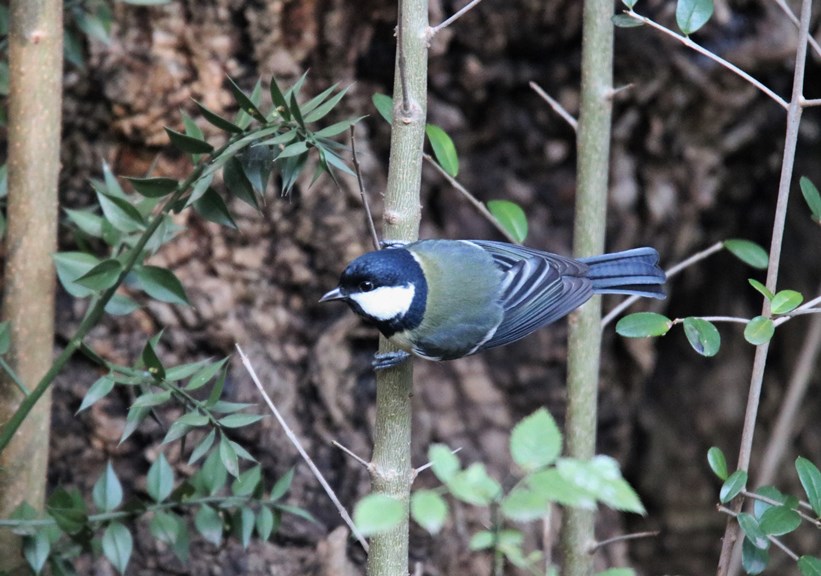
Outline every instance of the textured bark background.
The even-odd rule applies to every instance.
[[[343,263],[370,248],[356,186],[347,179],[339,190],[325,177],[309,189],[305,180],[288,199],[271,186],[263,216],[233,202],[240,231],[229,231],[185,214],[178,221],[189,230],[153,260],[176,271],[194,306],[184,309],[153,303],[127,319],[108,320],[89,340],[99,353],[121,363],[136,360],[146,337],[165,327],[161,350],[167,364],[230,354],[236,341],[247,351],[277,404],[348,507],[368,489],[367,472],[330,445],[333,439],[368,457],[374,388],[369,363],[377,338],[341,306],[317,305],[317,298],[335,283]],[[86,70],[67,68],[62,189],[65,207],[85,206],[92,199],[87,181],[106,159],[117,174],[140,175],[158,158],[156,173],[181,176],[188,162],[168,149],[162,127],[180,125],[179,109],[193,113],[192,97],[217,111],[232,112],[232,98],[223,83],[226,73],[248,88],[273,74],[287,83],[309,68],[308,92],[315,92],[333,82],[353,85],[339,115],[372,115],[357,126],[361,162],[377,215],[386,173],[388,128],[369,104],[372,93],[390,91],[396,2],[385,0],[185,0],[150,9],[117,4],[112,44],[90,43]],[[649,243],[658,248],[666,266],[729,236],[750,238],[767,246],[786,116],[780,108],[723,69],[644,28],[616,31],[616,83],[634,85],[616,100],[608,239],[612,251]],[[578,92],[581,4],[576,0],[487,0],[431,43],[429,119],[454,136],[461,160],[460,180],[481,199],[509,198],[527,208],[532,246],[569,254],[574,186],[573,131],[529,89],[535,80],[573,113]],[[709,572],[715,565],[724,518],[714,511],[718,486],[705,465],[708,446],[722,446],[734,464],[753,352],[735,325],[721,325],[723,347],[717,358],[703,359],[690,350],[680,330],[662,339],[627,341],[607,331],[603,364],[600,451],[617,457],[649,509],[646,519],[602,511],[600,537],[655,528],[661,536],[600,551],[600,566],[634,565],[641,574]],[[462,447],[463,462],[482,459],[501,480],[511,471],[505,442],[513,422],[544,404],[561,420],[564,407],[565,325],[559,324],[512,346],[448,364],[417,363],[414,451],[420,465],[431,441]],[[269,544],[254,543],[247,552],[233,541],[219,549],[196,541],[189,569],[139,526],[132,573],[337,575],[362,574],[363,556],[341,528],[342,523],[275,423],[268,419],[242,436],[271,479],[298,465],[291,500],[317,516],[319,525],[289,518]],[[149,425],[121,446],[118,442],[130,397],[116,394],[75,418],[85,389],[99,376],[97,369],[78,360],[57,384],[50,482],[89,488],[110,457],[121,478],[143,478],[163,433]],[[795,33],[773,1],[717,0],[717,16],[697,39],[785,95],[789,92]],[[761,303],[745,278],[758,275],[726,254],[718,254],[670,282],[668,301],[652,307],[673,316],[704,314],[756,315]],[[417,529],[412,535],[412,561],[423,561],[426,575],[490,574],[490,558],[466,550],[470,532],[489,520],[457,504],[451,522],[435,540]],[[493,230],[432,170],[425,170],[422,237],[495,238]],[[814,294],[819,283],[818,235],[797,195],[788,229],[782,286]],[[778,332],[773,347],[757,441],[763,446],[807,323],[799,319]],[[780,481],[795,488],[791,462],[797,453],[821,461],[820,401],[817,392],[806,400]],[[806,113],[797,171],[821,181],[818,111]],[[225,391],[234,400],[259,401],[248,378],[234,358]],[[77,322],[83,305],[61,296],[57,329],[67,336]],[[640,4],[644,12],[672,26],[674,1],[649,0]],[[432,1],[431,22],[438,22],[462,4]],[[818,58],[813,55],[806,95],[820,95]],[[189,473],[174,444],[165,452],[180,474]],[[541,528],[528,531],[531,545],[541,546]],[[109,573],[103,561],[80,572]],[[432,486],[435,478],[423,473],[417,485]],[[138,483],[125,488],[138,495],[145,488]]]

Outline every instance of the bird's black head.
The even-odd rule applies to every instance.
[[[417,327],[423,318],[427,293],[427,284],[422,268],[410,252],[404,248],[390,248],[365,254],[349,264],[341,276],[338,287],[324,295],[320,301],[345,300],[356,313],[376,325],[385,336],[389,337],[397,332]]]

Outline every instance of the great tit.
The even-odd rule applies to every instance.
[[[664,299],[665,273],[658,266],[659,253],[653,248],[645,247],[593,257],[574,259],[522,246],[495,241],[431,239],[396,245],[362,255],[347,266],[337,287],[323,295],[319,302],[345,301],[356,313],[377,327],[381,333],[405,352],[377,355],[374,367],[384,368],[396,365],[408,357],[407,352],[429,360],[451,360],[516,341],[568,314],[596,294],[626,294]]]

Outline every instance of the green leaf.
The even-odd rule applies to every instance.
[[[244,130],[232,122],[218,115],[196,100],[193,101],[205,119],[207,121],[214,126],[226,132],[233,133],[242,133]]]
[[[528,226],[526,214],[519,205],[513,202],[505,200],[489,200],[487,204],[488,209],[501,226],[518,242],[523,242],[528,233]]]
[[[393,120],[393,101],[391,97],[387,95],[379,93],[375,93],[372,97],[372,101],[379,114],[388,124],[392,124]]]
[[[164,404],[170,400],[172,394],[170,390],[166,390],[166,391],[143,394],[136,398],[132,404],[130,409],[146,408],[150,408]]]
[[[211,447],[216,437],[216,432],[213,428],[199,443],[192,452],[190,457],[187,464],[192,465],[205,455]]]
[[[775,328],[772,319],[762,316],[755,316],[746,326],[744,332],[744,337],[749,343],[757,346],[770,341],[774,334]]]
[[[511,520],[521,522],[528,522],[536,520],[543,517],[547,512],[547,508],[550,501],[546,494],[541,490],[533,490],[519,486],[512,489],[503,499],[501,503],[501,510],[504,516]]]
[[[801,576],[821,576],[821,558],[813,556],[805,555],[800,557],[797,563]]]
[[[149,529],[152,535],[158,540],[167,544],[175,544],[178,540],[181,533],[182,523],[182,519],[174,513],[162,510],[157,510],[149,523]]]
[[[115,229],[125,233],[130,233],[143,230],[145,226],[144,219],[138,210],[127,200],[97,191],[97,196],[104,215],[106,219]]]
[[[532,490],[536,491],[550,502],[555,502],[564,506],[592,510],[596,507],[595,495],[586,489],[563,478],[554,467],[531,474],[525,478],[525,482]]]
[[[294,119],[301,128],[305,130],[305,122],[303,117],[299,106],[297,100],[297,92],[293,90],[290,94],[289,104],[289,108]]]
[[[4,355],[9,351],[11,344],[11,340],[10,321],[2,321],[0,324],[0,356]]]
[[[477,506],[488,506],[502,495],[502,487],[497,481],[488,475],[484,464],[478,462],[472,464],[467,468],[454,475],[447,484],[448,489],[454,497],[464,502]]]
[[[632,338],[661,336],[666,334],[673,325],[673,321],[663,315],[650,312],[641,312],[628,315],[619,320],[616,326],[616,331],[619,335]]]
[[[278,85],[274,76],[273,75],[269,86],[271,98],[277,111],[285,121],[289,121],[291,117],[285,97]]]
[[[219,546],[222,542],[223,530],[223,523],[222,518],[218,512],[212,507],[204,504],[197,512],[194,519],[195,527],[205,540],[215,545]]]
[[[554,462],[561,452],[562,440],[562,435],[554,419],[544,407],[539,409],[523,419],[513,428],[510,438],[510,451],[514,462],[527,472],[542,468]]]
[[[108,374],[97,379],[88,390],[85,395],[77,413],[87,409],[104,397],[114,388],[115,382]]]
[[[355,505],[353,516],[354,523],[363,536],[384,533],[396,527],[402,522],[405,512],[404,506],[400,501],[381,493],[374,493],[364,497]]]
[[[767,534],[761,529],[757,520],[750,514],[741,512],[736,518],[741,528],[745,535],[755,547],[765,550],[769,548],[770,542],[767,537]]]
[[[712,471],[719,479],[723,481],[727,480],[729,473],[726,458],[723,452],[720,448],[713,446],[708,450],[707,457],[708,463]]]
[[[239,229],[222,197],[213,189],[208,188],[199,199],[193,202],[194,209],[205,219],[225,227],[235,229]]]
[[[194,154],[209,154],[214,150],[212,145],[205,141],[176,131],[168,127],[164,127],[171,143],[174,147],[184,152]]]
[[[745,487],[748,479],[748,475],[746,471],[740,470],[736,470],[726,479],[721,488],[719,496],[721,503],[727,503],[737,496]]]
[[[183,364],[167,368],[166,373],[166,380],[170,382],[175,382],[192,376],[203,368],[211,363],[211,359],[204,359],[199,361],[190,363]]]
[[[261,467],[256,465],[243,472],[236,478],[232,484],[231,489],[232,494],[236,496],[251,496],[260,484],[262,476],[261,475]]]
[[[336,123],[323,128],[318,131],[313,133],[317,139],[324,138],[329,138],[337,135],[349,129],[353,125],[357,123],[365,117],[361,116],[356,118],[350,118]]]
[[[227,362],[228,358],[224,358],[217,362],[212,362],[199,369],[191,378],[188,383],[184,387],[185,390],[190,392],[200,388],[209,382]]]
[[[448,510],[447,504],[442,496],[433,490],[417,490],[412,494],[410,504],[410,513],[412,518],[416,522],[432,535],[436,535],[440,532],[447,518]]]
[[[133,271],[140,283],[140,288],[151,297],[160,301],[180,305],[189,305],[183,286],[173,273],[167,269],[154,266],[135,266]]]
[[[224,467],[229,474],[235,477],[239,476],[239,466],[237,453],[231,441],[226,436],[221,436],[219,447],[219,455]]]
[[[96,191],[101,191],[106,194],[112,196],[122,199],[126,199],[127,197],[116,177],[111,170],[109,165],[105,161],[102,166],[104,178],[104,184],[100,187],[94,185],[96,181],[92,181],[92,184]]]
[[[48,499],[47,504],[47,512],[55,521],[61,530],[69,534],[77,534],[83,530],[89,522],[85,506],[82,497],[76,489],[68,491],[63,488],[57,488]]]
[[[228,86],[241,110],[261,123],[266,123],[266,118],[259,110],[252,99],[247,96],[238,85],[231,78],[227,76]]]
[[[252,509],[246,506],[244,506],[234,512],[232,519],[232,524],[233,532],[242,545],[244,550],[248,548],[255,525],[255,515]]]
[[[600,455],[586,461],[569,458],[559,459],[556,466],[558,472],[564,479],[593,494],[597,500],[616,510],[634,512],[640,514],[646,514],[645,509],[638,496],[629,484],[622,477],[617,462],[612,457]]]
[[[714,11],[713,0],[678,0],[676,11],[676,21],[678,26],[684,35],[688,36],[698,30],[707,23],[712,16]]]
[[[116,475],[116,474],[109,460],[104,471],[95,483],[92,493],[92,498],[96,507],[101,511],[105,512],[109,512],[117,508],[122,503],[123,492],[121,484]]]
[[[769,257],[765,249],[755,243],[747,240],[739,239],[729,239],[723,242],[724,247],[744,263],[756,269],[767,269]]]
[[[431,467],[434,474],[442,483],[447,484],[459,471],[461,467],[458,457],[454,454],[450,448],[443,444],[434,443],[428,448],[428,458],[431,463]]]
[[[39,575],[42,571],[49,556],[51,551],[51,542],[49,536],[48,531],[44,529],[39,529],[31,536],[25,537],[23,541],[23,554],[34,573]]]
[[[174,472],[162,452],[158,456],[149,469],[146,480],[146,489],[149,495],[155,502],[160,503],[164,501],[173,491],[175,481]]]
[[[124,574],[130,558],[133,548],[133,539],[129,529],[119,522],[113,521],[105,530],[102,539],[102,549],[105,556],[120,574]]]
[[[298,141],[288,145],[282,149],[276,157],[277,160],[280,160],[302,154],[308,150],[308,146],[307,142],[303,141]]]
[[[333,110],[333,109],[345,95],[350,88],[350,85],[340,91],[326,102],[318,106],[312,110],[308,109],[305,113],[304,121],[307,123],[312,123],[320,120]]]
[[[237,155],[244,172],[249,182],[256,193],[260,197],[264,196],[274,165],[273,161],[276,154],[273,148],[268,146],[252,146],[245,149],[242,153]]]
[[[800,525],[801,519],[798,513],[786,505],[774,506],[766,510],[761,516],[759,523],[760,529],[769,535],[780,536],[792,532]]]
[[[97,238],[101,238],[103,234],[102,229],[103,218],[97,214],[87,210],[75,210],[66,208],[64,210],[70,221],[80,230],[87,235]]]
[[[82,252],[61,252],[51,255],[55,263],[59,280],[67,292],[73,296],[78,298],[82,298],[93,295],[94,291],[75,283],[75,280],[83,276],[99,264],[100,261],[92,255]]]
[[[795,466],[802,486],[807,495],[809,504],[816,516],[821,518],[821,472],[815,464],[806,458],[800,456],[796,459]]]
[[[100,292],[116,284],[124,268],[117,259],[111,258],[99,263],[93,268],[75,280],[75,283],[96,292]]]
[[[229,192],[247,204],[259,211],[260,207],[256,194],[242,167],[242,165],[238,158],[232,156],[226,163],[223,170],[223,180]]]
[[[770,301],[774,298],[774,294],[762,283],[754,279],[751,278],[747,280],[749,284],[768,300]]]
[[[761,486],[754,492],[757,494],[763,496],[771,500],[781,503],[786,503],[789,497],[780,492],[779,490],[772,486]],[[757,499],[753,501],[753,510],[755,518],[760,521],[761,517],[766,510],[770,509],[773,505]]]
[[[167,444],[181,438],[190,432],[192,428],[191,425],[184,422],[180,419],[172,423],[162,441],[161,444]]]
[[[815,185],[809,178],[802,176],[799,181],[802,194],[811,212],[812,218],[816,222],[821,223],[821,194]]]
[[[279,478],[272,488],[269,498],[272,502],[274,502],[282,498],[289,490],[295,474],[295,470],[292,466],[284,475]]]
[[[228,474],[222,461],[218,450],[214,450],[209,455],[196,475],[194,481],[195,486],[201,491],[209,495],[213,495],[219,492],[225,484],[228,478]]]
[[[632,568],[620,567],[616,567],[614,568],[610,568],[596,574],[595,576],[636,576],[635,572]]]
[[[219,424],[226,428],[241,428],[257,422],[263,418],[263,415],[249,414],[231,414],[220,419]]]
[[[685,334],[692,348],[698,353],[706,357],[712,357],[717,353],[720,347],[720,335],[714,324],[701,318],[695,317],[689,317],[684,319],[683,324]]]
[[[120,443],[121,444],[133,434],[141,423],[150,412],[150,408],[137,406],[137,407],[132,406],[129,410],[126,420],[126,425],[125,425],[121,436]]]
[[[742,566],[748,575],[753,576],[761,573],[765,570],[769,560],[769,555],[768,551],[755,546],[749,539],[745,538],[742,545]]]
[[[155,378],[161,380],[165,378],[165,369],[154,348],[153,344],[150,339],[145,345],[142,352],[141,359],[143,364],[149,373]]]
[[[162,177],[144,178],[129,177],[125,178],[130,182],[138,193],[148,198],[161,198],[166,196],[175,191],[178,186],[178,182],[172,179]]]
[[[459,168],[459,164],[457,152],[454,144],[451,138],[441,127],[431,124],[426,124],[425,131],[430,142],[436,159],[440,165],[450,176],[455,178],[458,174]]]
[[[483,530],[474,534],[469,541],[469,549],[472,551],[478,551],[488,549],[494,546],[495,540],[495,536],[493,532],[487,530]]]
[[[771,302],[771,312],[775,314],[787,314],[791,312],[803,302],[803,295],[797,291],[791,290],[781,290],[775,294]]]
[[[642,21],[630,16],[626,14],[617,14],[612,16],[611,20],[614,26],[620,28],[633,28],[643,26],[644,24]]]
[[[106,305],[104,309],[106,313],[116,316],[124,316],[130,314],[140,308],[139,304],[131,298],[123,294],[114,294]]]
[[[256,519],[256,530],[258,535],[261,540],[266,541],[268,540],[276,527],[277,521],[274,514],[271,509],[263,505],[259,510]]]

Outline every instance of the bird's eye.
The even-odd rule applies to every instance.
[[[362,281],[359,285],[359,289],[363,292],[367,292],[372,291],[375,287],[372,281]]]

